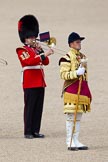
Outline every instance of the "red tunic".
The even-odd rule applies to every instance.
[[[23,47],[17,48],[16,51],[18,55],[18,57],[22,66],[23,67],[30,66],[43,65],[47,65],[49,64],[49,60],[47,56],[44,60],[42,60],[40,55],[39,55],[37,50],[33,48],[26,46]],[[30,88],[45,87],[46,85],[44,77],[44,73],[43,69],[28,69],[24,71],[23,80],[23,88]]]

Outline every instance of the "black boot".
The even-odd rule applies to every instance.
[[[28,139],[33,139],[35,137],[32,135],[25,135],[24,137]]]
[[[81,146],[83,147],[78,147],[79,150],[88,150],[88,147],[86,146]]]
[[[37,133],[33,133],[33,137],[36,138],[44,138],[45,136],[45,135]]]

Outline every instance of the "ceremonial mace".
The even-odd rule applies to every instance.
[[[76,109],[74,115],[74,123],[72,131],[71,139],[70,144],[70,148],[71,146],[73,137],[74,131],[75,133],[75,128],[76,124],[77,114],[79,103],[79,98],[81,90],[82,80],[82,76],[80,76],[79,81],[79,83],[77,95],[77,100]]]
[[[70,144],[70,149],[71,147],[72,141],[74,132],[75,132],[76,123],[78,108],[79,104],[79,100],[81,89],[83,77],[82,74],[79,78],[79,83],[77,95],[77,102],[75,111],[74,116],[74,123],[72,131],[71,139]],[[86,67],[87,65],[87,61],[88,59],[84,57],[84,58],[81,59],[80,62],[81,67]]]

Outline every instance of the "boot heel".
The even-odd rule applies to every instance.
[[[80,150],[76,147],[68,147],[68,150],[73,151],[77,151]]]

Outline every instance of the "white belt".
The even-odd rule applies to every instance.
[[[24,75],[24,71],[27,70],[34,70],[43,69],[43,66],[42,65],[38,65],[36,66],[26,66],[22,68],[21,75],[21,83],[23,83]]]

